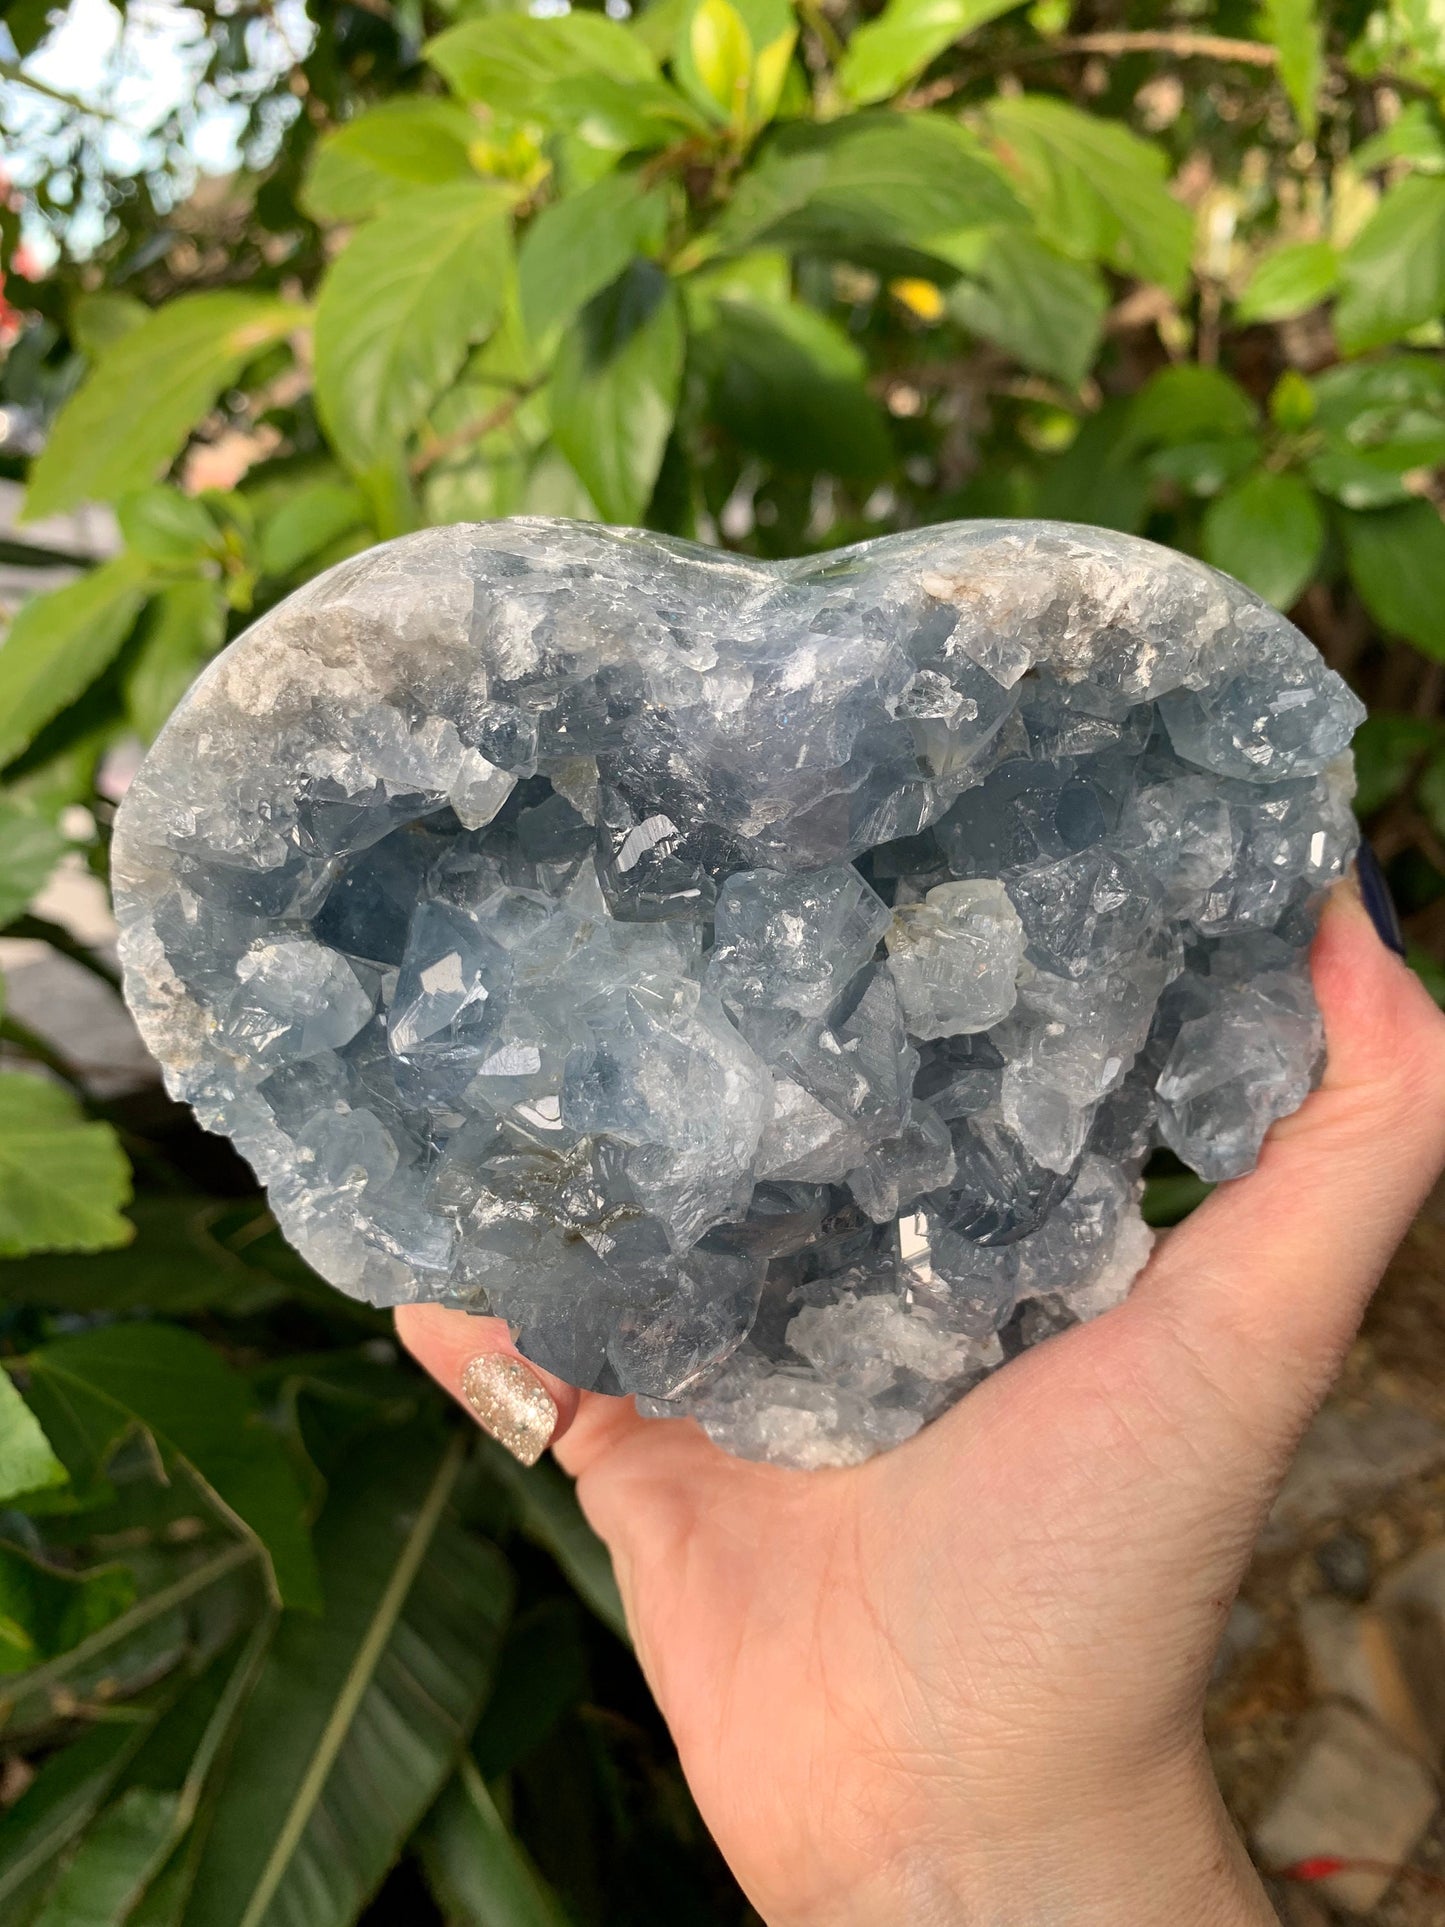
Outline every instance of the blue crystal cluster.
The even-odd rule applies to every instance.
[[[1269,1123],[1301,1102],[1320,1066],[1321,1032],[1304,961],[1320,896],[1354,848],[1349,743],[1361,707],[1296,629],[1252,594],[1198,563],[1121,534],[1043,523],[956,523],[774,566],[634,532],[530,519],[425,531],[341,564],[269,613],[213,663],[160,735],[119,813],[113,857],[127,995],[172,1090],[252,1161],[286,1233],[327,1279],[374,1304],[433,1299],[506,1318],[525,1354],[577,1385],[640,1395],[655,1415],[693,1414],[730,1450],[801,1465],[851,1462],[904,1439],[1017,1350],[1118,1301],[1147,1255],[1138,1173],[1161,1143],[1210,1180],[1249,1170]]]

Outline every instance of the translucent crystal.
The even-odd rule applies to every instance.
[[[819,558],[769,565],[635,532],[526,519],[419,533],[339,564],[268,614],[210,667],[156,742],[119,814],[113,864],[128,997],[174,1091],[252,1160],[285,1234],[340,1288],[379,1305],[429,1298],[506,1319],[525,1354],[578,1385],[637,1396],[654,1416],[694,1416],[728,1449],[800,1466],[849,1463],[900,1443],[1018,1351],[1117,1305],[1150,1249],[1138,1202],[1143,1162],[1161,1144],[1209,1179],[1239,1175],[1318,1073],[1322,1044],[1305,962],[1320,895],[1350,859],[1354,699],[1285,618],[1204,565],[1130,537],[1062,525],[992,522],[917,530]]]

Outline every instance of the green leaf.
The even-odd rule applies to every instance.
[[[0,927],[19,916],[44,885],[68,846],[67,839],[48,818],[22,803],[0,796]]]
[[[1129,411],[1129,433],[1135,446],[1180,445],[1203,441],[1219,441],[1252,434],[1258,426],[1258,409],[1239,384],[1218,370],[1193,364],[1182,364],[1164,369],[1153,377],[1132,401]]]
[[[1445,744],[1445,727],[1435,719],[1373,710],[1356,732],[1352,745],[1357,781],[1354,809],[1363,821],[1403,792],[1427,755]]]
[[[1312,139],[1318,124],[1318,97],[1324,69],[1323,34],[1313,0],[1261,0],[1260,25],[1263,37],[1277,48],[1279,55],[1279,76],[1302,132]]]
[[[1340,518],[1351,578],[1371,615],[1388,631],[1406,638],[1426,654],[1445,661],[1445,602],[1439,591],[1445,576],[1445,527],[1436,508],[1428,501],[1414,500],[1399,506],[1362,513],[1343,512]]]
[[[878,477],[892,462],[891,443],[882,410],[865,385],[867,362],[857,346],[835,322],[798,302],[731,299],[705,305],[706,321],[694,339],[696,365],[706,385],[708,414],[739,445],[782,467],[804,473],[816,470],[865,481]]]
[[[16,1257],[32,1251],[91,1251],[128,1243],[133,1230],[120,1211],[130,1196],[130,1168],[115,1134],[107,1124],[86,1121],[75,1096],[58,1084],[24,1073],[0,1072],[0,1257]]]
[[[7,1374],[0,1372],[0,1503],[7,1503],[18,1495],[64,1484],[68,1474],[51,1447],[40,1425]]]
[[[590,1698],[590,1674],[580,1605],[569,1593],[548,1596],[509,1625],[498,1663],[496,1681],[471,1745],[471,1757],[488,1780],[509,1772],[547,1740],[567,1714]]]
[[[70,333],[76,346],[90,361],[94,361],[146,319],[150,311],[136,298],[109,289],[78,296],[72,307],[70,317]]]
[[[418,190],[359,229],[327,275],[318,305],[316,327],[316,395],[318,409],[331,440],[348,465],[359,471],[401,444],[460,370],[470,345],[490,332],[500,313],[509,254],[508,193],[478,184]]]
[[[38,1882],[44,1882],[62,1854],[87,1827],[129,1761],[145,1740],[154,1711],[136,1706],[132,1720],[97,1725],[77,1741],[50,1756],[20,1800],[0,1816],[0,1917],[10,1919],[20,1915],[23,1902],[34,1899]]]
[[[708,123],[675,88],[659,80],[622,80],[600,72],[568,77],[548,84],[538,96],[536,115],[549,126],[564,130],[589,148],[616,154],[671,145],[686,135],[704,132]]]
[[[1341,292],[1334,311],[1336,334],[1349,354],[1392,341],[1445,310],[1445,178],[1414,175],[1390,189],[1367,224],[1341,258]]]
[[[1412,491],[1406,482],[1412,471],[1432,469],[1445,460],[1445,364],[1426,355],[1396,355],[1376,361],[1335,367],[1313,381],[1317,424],[1327,438],[1325,452],[1311,463],[1310,474],[1315,484],[1350,508],[1367,508],[1405,499]]]
[[[1145,466],[1152,479],[1168,481],[1198,497],[1213,497],[1240,480],[1259,463],[1263,450],[1261,439],[1253,434],[1168,445],[1158,449],[1146,459]]]
[[[1324,544],[1325,525],[1313,492],[1299,476],[1259,469],[1220,495],[1206,511],[1203,523],[1204,554],[1208,560],[1283,610],[1291,607],[1316,570]]]
[[[135,1582],[127,1567],[112,1564],[79,1573],[50,1566],[9,1546],[0,1545],[0,1673],[13,1674],[71,1649],[120,1615],[135,1601]]]
[[[76,1854],[63,1870],[35,1922],[35,1927],[112,1927],[125,1920],[169,1848],[179,1809],[179,1795],[137,1786],[126,1789],[86,1833]]]
[[[1433,758],[1426,766],[1420,776],[1416,792],[1418,802],[1427,820],[1438,835],[1445,836],[1445,752]]]
[[[1162,150],[1117,123],[1105,120],[1052,97],[1028,94],[991,100],[984,115],[995,150],[1019,186],[1046,239],[1065,252],[1106,262],[1122,272],[1159,284],[1174,296],[1182,293],[1189,274],[1193,234],[1193,216],[1166,191],[1167,162]]]
[[[855,30],[838,70],[838,80],[845,97],[862,105],[882,100],[900,91],[948,46],[1017,6],[1020,0],[890,0],[882,13]]]
[[[1397,161],[1404,161],[1424,171],[1445,172],[1445,138],[1434,107],[1421,100],[1412,100],[1403,105],[1393,122],[1351,151],[1350,164],[1357,173],[1371,172]]]
[[[695,0],[685,29],[689,60],[680,73],[694,84],[690,90],[698,105],[725,123],[744,125],[753,61],[753,44],[745,21],[730,0]]]
[[[1328,241],[1310,241],[1286,245],[1269,254],[1255,268],[1235,307],[1236,318],[1243,323],[1276,321],[1304,313],[1328,298],[1338,285],[1340,266],[1338,253]]]
[[[151,742],[206,661],[221,647],[225,639],[226,603],[223,589],[215,579],[198,577],[171,584],[152,597],[143,614],[124,680],[127,718],[144,741]]]
[[[547,1459],[526,1470],[500,1450],[483,1442],[482,1453],[493,1476],[510,1494],[522,1533],[551,1555],[580,1598],[620,1640],[631,1644],[625,1614],[607,1548],[582,1515],[571,1479]]]
[[[185,1462],[226,1516],[261,1545],[267,1556],[278,1600],[313,1611],[321,1604],[316,1566],[305,1521],[305,1498],[284,1445],[257,1413],[248,1387],[203,1340],[176,1327],[156,1324],[130,1324],[98,1328],[54,1341],[28,1356],[31,1402],[77,1485],[99,1479],[117,1442],[133,1427],[145,1430],[161,1451]]]
[[[1097,352],[1109,292],[1096,268],[1062,254],[1025,229],[1004,228],[961,237],[948,256],[968,277],[949,292],[948,309],[964,327],[1004,348],[1027,366],[1076,386],[1088,371]]]
[[[428,1883],[451,1927],[568,1927],[568,1916],[519,1843],[509,1831],[476,1765],[465,1759],[423,1828],[418,1844]]]
[[[257,539],[261,572],[269,577],[288,577],[340,538],[365,527],[368,507],[361,492],[350,483],[335,481],[317,481],[297,489],[295,493],[283,499],[262,521]]]
[[[299,199],[304,209],[320,222],[353,222],[370,216],[387,200],[414,189],[468,180],[474,172],[469,150],[483,131],[465,108],[453,101],[406,95],[377,104],[325,137],[318,145]]]
[[[81,695],[118,653],[144,600],[145,566],[134,557],[120,556],[70,584],[26,601],[14,618],[0,648],[0,767],[25,750],[44,726]]]
[[[550,390],[554,439],[605,520],[625,524],[638,521],[647,507],[676,411],[685,353],[685,333],[681,303],[669,278],[652,264],[638,261],[583,309],[563,337]]]
[[[216,291],[179,296],[153,312],[107,349],[55,422],[45,447],[31,471],[23,519],[34,520],[59,513],[85,501],[112,501],[130,489],[153,481],[175,459],[196,423],[212,408],[218,397],[262,351],[292,332],[305,317],[299,308],[266,295]]]
[[[657,79],[657,63],[640,37],[599,13],[576,11],[556,17],[538,18],[522,13],[500,13],[463,23],[441,34],[426,47],[426,57],[462,98],[489,105],[512,117],[524,117],[535,110],[546,87],[557,80],[600,73],[625,82]]]
[[[704,241],[711,249],[735,251],[763,242],[800,251],[847,256],[879,250],[927,251],[931,243],[969,228],[1021,221],[1023,209],[975,139],[958,124],[933,115],[904,115],[873,110],[822,125],[802,124],[781,126],[770,137],[758,161],[741,178],[731,201]]]
[[[529,229],[517,253],[520,295],[524,323],[537,336],[553,325],[570,320],[591,298],[617,279],[635,255],[655,255],[664,243],[670,200],[665,186],[648,187],[636,173],[617,172],[543,209]]]
[[[153,486],[122,495],[117,507],[117,519],[126,544],[148,562],[162,568],[189,568],[217,552],[221,533],[202,502],[175,487]]]
[[[349,1927],[454,1769],[487,1688],[511,1592],[507,1570],[494,1550],[462,1530],[447,1512],[461,1465],[461,1449],[420,1431],[381,1436],[351,1454],[318,1523],[316,1541],[329,1605],[321,1620],[284,1617],[231,1744],[187,1912],[188,1927]]]

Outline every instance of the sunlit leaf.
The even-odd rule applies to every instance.
[[[130,1197],[130,1168],[114,1132],[108,1124],[86,1121],[75,1096],[55,1082],[22,1073],[0,1072],[0,1257],[12,1257],[35,1251],[95,1250],[128,1243],[133,1229],[120,1210]]]
[[[317,219],[330,222],[355,221],[373,214],[385,200],[414,189],[467,180],[474,172],[469,150],[483,130],[465,109],[455,102],[415,96],[406,96],[377,104],[327,135],[318,145],[301,196],[302,205]]]
[[[996,153],[1020,188],[1046,237],[1063,251],[1104,261],[1123,272],[1158,283],[1174,295],[1182,291],[1191,260],[1193,224],[1189,211],[1171,196],[1165,184],[1169,168],[1162,150],[1124,127],[1049,96],[1027,94],[990,100],[984,116]]]
[[[948,257],[966,276],[949,294],[948,309],[970,331],[996,343],[1027,366],[1076,386],[1082,379],[1096,355],[1109,295],[1099,270],[1057,251],[1025,229],[1011,227],[965,235],[948,249]]]
[[[316,327],[316,402],[333,443],[350,466],[360,471],[401,444],[460,369],[471,344],[486,337],[500,313],[510,246],[507,216],[511,197],[503,190],[479,184],[420,189],[360,228],[328,273],[318,305]]]
[[[1312,138],[1318,123],[1318,96],[1323,74],[1323,33],[1314,0],[1261,0],[1260,23],[1261,35],[1278,49],[1280,78],[1302,132]]]
[[[1326,240],[1288,244],[1268,255],[1258,264],[1237,302],[1234,313],[1241,322],[1266,322],[1292,317],[1318,305],[1333,293],[1338,283],[1340,268],[1338,252]]]
[[[147,568],[138,558],[123,555],[69,584],[28,600],[14,617],[0,647],[0,767],[29,746],[42,727],[82,694],[118,653],[144,601]]]
[[[67,1477],[65,1469],[51,1447],[39,1423],[8,1376],[0,1371],[0,1502],[7,1502],[19,1495],[63,1484]]]
[[[1020,0],[890,0],[883,12],[854,31],[838,73],[840,87],[848,98],[860,104],[878,101],[898,92],[948,46],[1017,6]]]
[[[1416,175],[1401,181],[1386,194],[1378,209],[1341,258],[1341,291],[1334,310],[1335,327],[1343,348],[1352,353],[1393,341],[1445,310],[1445,178]]]
[[[545,18],[519,13],[495,13],[454,26],[427,44],[426,56],[461,97],[496,107],[511,116],[525,115],[537,105],[540,94],[552,81],[599,72],[623,81],[656,79],[657,63],[640,36],[599,13],[578,11]]]
[[[660,249],[666,231],[669,197],[664,186],[650,186],[638,174],[621,172],[605,176],[581,192],[559,200],[542,211],[527,232],[517,255],[522,317],[534,335],[568,319],[620,275],[635,255],[652,255]]]
[[[175,297],[112,343],[61,412],[31,473],[24,511],[27,520],[50,516],[86,501],[109,501],[156,478],[174,459],[196,425],[252,359],[299,326],[302,310],[268,295],[217,290]]]

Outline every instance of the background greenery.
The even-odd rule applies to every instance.
[[[634,17],[400,0],[312,6],[295,60],[257,65],[268,4],[205,7],[206,96],[243,105],[242,171],[191,191],[188,106],[118,173],[96,116],[53,96],[42,162],[0,215],[9,271],[0,402],[44,450],[4,459],[38,521],[94,500],[116,506],[123,552],[17,613],[0,653],[0,922],[109,975],[108,963],[26,909],[63,856],[103,872],[115,772],[222,641],[320,568],[374,541],[431,522],[535,511],[628,520],[762,554],[787,554],[956,515],[1043,514],[1137,530],[1211,559],[1292,612],[1369,700],[1360,795],[1427,980],[1445,985],[1445,530],[1439,512],[1445,456],[1445,23],[1425,0],[1099,6],[968,0],[657,0]],[[11,1927],[339,1927],[362,1918],[489,1927],[749,1919],[695,1818],[627,1647],[607,1562],[554,1469],[518,1474],[396,1358],[385,1321],[322,1287],[280,1240],[244,1169],[152,1091],[98,1103],[66,1055],[7,1018],[0,1097],[0,1916]],[[54,23],[40,3],[5,6],[11,80]],[[48,230],[56,260],[39,279],[15,271],[20,221]],[[1166,1177],[1153,1195],[1161,1216],[1185,1201]]]

